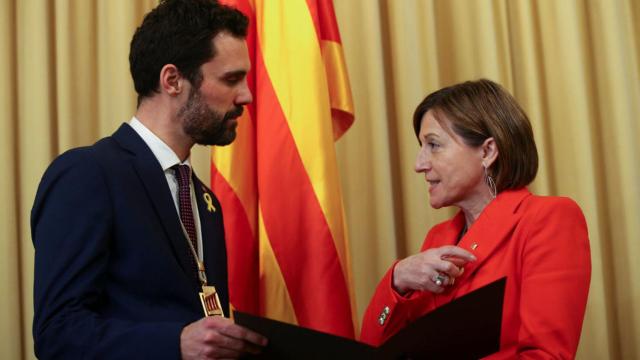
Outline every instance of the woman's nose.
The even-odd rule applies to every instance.
[[[419,173],[421,172],[425,172],[428,170],[429,166],[428,156],[425,149],[421,148],[417,155],[415,163],[415,167],[414,170]]]

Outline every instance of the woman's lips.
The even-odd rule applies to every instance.
[[[439,180],[427,180],[427,181],[429,184],[429,192],[431,193],[434,189],[440,182]]]

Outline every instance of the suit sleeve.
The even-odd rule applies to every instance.
[[[543,204],[533,216],[524,248],[520,312],[521,323],[518,335],[518,357],[524,359],[571,359],[575,357],[587,301],[591,270],[589,241],[585,219],[577,204],[566,198],[555,198],[556,202]]]
[[[38,190],[31,216],[32,236],[35,250],[34,299],[34,313],[33,332],[36,356],[42,359],[62,358],[66,359],[105,358],[180,358],[179,338],[185,324],[173,322],[136,323],[110,317],[96,310],[110,300],[103,290],[109,265],[111,239],[113,228],[113,209],[103,171],[93,157],[89,148],[70,151],[54,161],[44,175]]]

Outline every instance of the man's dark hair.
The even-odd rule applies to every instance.
[[[238,10],[218,3],[213,0],[162,0],[159,5],[146,15],[141,25],[137,29],[131,41],[129,59],[131,72],[139,104],[143,98],[151,96],[154,92],[158,92],[159,76],[162,67],[167,64],[174,64],[180,72],[195,88],[199,88],[202,80],[200,66],[215,56],[216,52],[211,40],[218,34],[222,32],[228,32],[236,38],[245,38],[247,34],[248,18]]]

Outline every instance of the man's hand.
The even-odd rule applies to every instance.
[[[204,359],[239,358],[242,354],[247,353],[258,354],[267,343],[266,338],[254,332],[235,324],[231,320],[217,316],[215,317],[206,317],[188,325],[183,330],[180,337],[180,346],[183,359]]]

